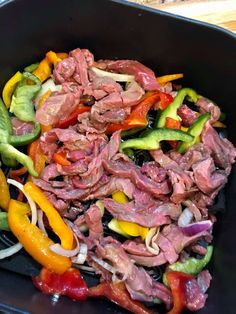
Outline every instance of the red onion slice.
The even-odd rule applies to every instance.
[[[198,222],[186,225],[187,226],[181,227],[182,232],[186,235],[189,236],[193,236],[204,231],[205,231],[209,230],[212,226],[213,224],[210,220],[206,220],[204,221]]]

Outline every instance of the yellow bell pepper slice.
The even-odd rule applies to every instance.
[[[28,205],[15,200],[10,200],[9,207],[8,216],[8,220],[9,226],[12,232],[23,246],[28,253],[30,255],[38,262],[46,268],[54,272],[61,274],[71,267],[71,260],[68,258],[57,254],[50,250],[50,246],[55,243],[50,239],[36,226],[31,223],[28,217],[29,212],[30,214],[30,209]]]
[[[126,221],[120,221],[119,219],[118,224],[121,230],[131,236],[132,236],[136,237],[141,236],[144,241],[148,233],[149,229],[150,228],[144,227],[143,227],[135,223]]]
[[[53,206],[42,191],[35,184],[31,182],[27,182],[24,186],[24,190],[38,205],[46,215],[48,219],[50,225],[53,231],[57,234],[61,241],[61,243],[64,249],[66,249],[70,250],[73,248],[74,236],[72,230],[67,226],[58,212]]]
[[[123,204],[128,203],[129,200],[128,199],[126,195],[121,191],[117,191],[113,193],[112,196],[113,200],[119,203]]]
[[[218,128],[226,128],[226,125],[220,121],[215,121],[217,122],[213,123],[213,127]]]
[[[6,211],[8,210],[8,207],[10,199],[10,195],[8,186],[5,175],[4,174],[1,168],[0,170],[0,207]]]
[[[168,82],[182,78],[183,78],[184,74],[183,76],[183,73],[177,73],[179,74],[174,74],[166,75],[159,77],[157,77],[157,81],[161,84],[164,84]]]
[[[11,104],[11,99],[15,89],[18,82],[21,81],[22,77],[22,73],[18,71],[8,80],[3,89],[2,95],[3,101],[5,104],[7,108],[9,108]]]
[[[119,225],[119,223],[117,219],[113,218],[108,224],[109,229],[125,237],[129,238],[129,235],[122,230]]]

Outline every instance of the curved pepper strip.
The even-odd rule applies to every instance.
[[[78,269],[70,268],[62,274],[58,274],[51,271],[45,268],[43,268],[38,276],[32,278],[33,283],[38,289],[44,293],[51,294],[64,295],[75,300],[79,301],[83,301],[87,299],[88,291],[87,286],[80,273]]]
[[[33,74],[28,72],[24,72],[22,76],[22,80],[21,80],[16,88],[13,96],[11,101],[10,112],[15,114],[15,116],[19,119],[23,121],[30,122],[35,121],[35,113],[34,108],[32,102],[32,100],[41,88],[41,83],[39,79],[34,75]],[[31,84],[28,83],[30,82]]]
[[[185,307],[186,303],[186,283],[190,280],[194,278],[193,276],[180,272],[168,272],[166,275],[173,297],[174,306],[173,307],[167,314],[181,314]]]
[[[0,230],[9,231],[10,231],[8,223],[8,214],[5,212],[0,212]]]
[[[168,272],[172,271],[176,271],[185,273],[191,275],[198,275],[205,267],[210,261],[213,253],[213,246],[208,246],[207,248],[207,252],[203,258],[202,259],[198,259],[194,258],[193,257],[188,259],[184,262],[179,262],[179,261],[168,266],[167,270]],[[166,271],[163,276],[163,283],[167,286],[168,286],[168,282],[166,278]]]
[[[8,134],[12,134],[13,131],[12,128],[11,120],[9,116],[8,111],[1,98],[0,99],[0,129],[5,131]],[[2,142],[1,137],[0,138],[0,142]]]
[[[132,236],[136,237],[141,236],[144,241],[149,231],[149,228],[144,227],[132,222],[122,221],[114,218],[109,222],[108,226],[110,229],[126,237]],[[112,195],[113,200],[119,203],[128,203],[128,199],[124,192],[120,191],[115,191]]]
[[[36,171],[40,176],[45,166],[47,158],[43,153],[40,146],[40,140],[38,139],[32,143],[28,146],[28,156],[33,160],[35,172]]]
[[[11,99],[16,87],[17,83],[21,81],[22,77],[22,73],[18,71],[8,80],[3,89],[2,96],[4,102],[6,107],[9,108],[11,104]]]
[[[80,106],[80,105],[65,119],[61,119],[60,122],[59,120],[55,126],[56,128],[60,128],[64,129],[69,127],[70,126],[75,125],[77,122],[78,115],[85,112],[89,112],[91,109],[91,107],[87,106]]]
[[[55,243],[50,239],[36,226],[31,223],[28,217],[30,210],[29,206],[27,204],[19,202],[15,200],[10,200],[9,207],[8,216],[8,220],[9,226],[12,232],[23,246],[28,253],[30,255],[39,263],[48,269],[57,273],[61,274],[70,268],[71,264],[71,260],[69,258],[59,255],[55,253],[50,250],[50,246]]]
[[[159,77],[157,77],[157,81],[161,84],[166,84],[168,82],[182,78],[183,78],[184,74],[183,76],[183,73],[179,73],[175,74],[172,74],[166,75]]]
[[[152,150],[159,149],[160,147],[160,142],[163,140],[180,140],[186,142],[190,142],[194,139],[191,135],[184,132],[180,130],[168,129],[157,129],[149,131],[147,135],[141,138],[130,139],[121,143],[120,145],[120,149],[121,151],[128,148],[139,149],[148,150]]]
[[[34,130],[30,133],[29,133],[22,135],[18,136],[14,135],[10,135],[9,138],[9,144],[10,144],[16,147],[21,146],[27,145],[29,144],[38,138],[40,134],[41,130],[40,124],[37,121],[35,124]]]
[[[39,64],[37,68],[33,71],[33,74],[42,82],[43,82],[49,78],[52,72],[51,71],[51,61],[50,63],[46,57],[39,63]]]
[[[24,186],[24,190],[38,205],[46,215],[48,219],[50,225],[53,231],[57,234],[61,241],[61,243],[64,249],[66,249],[70,250],[73,248],[73,244],[74,236],[72,230],[67,226],[58,212],[49,201],[45,195],[35,184],[31,182],[27,182]]]
[[[39,65],[39,63],[33,63],[35,64],[30,64],[30,65],[24,68],[24,72],[29,72],[32,73],[35,69],[36,71],[36,69]]]
[[[188,97],[195,103],[197,102],[198,96],[196,92],[192,89],[188,88],[184,88],[180,90],[179,90],[172,103],[161,112],[157,120],[156,125],[157,128],[161,128],[165,127],[167,117],[171,118],[175,120],[181,121],[180,117],[178,116],[177,111],[179,109],[183,102],[186,96],[190,96]]]
[[[0,153],[3,154],[8,157],[16,160],[20,163],[26,167],[31,175],[37,177],[38,175],[39,174],[35,171],[32,159],[26,155],[19,151],[11,145],[9,144],[4,143],[0,143]]]
[[[208,120],[210,119],[211,115],[210,113],[206,113],[202,115],[198,117],[198,118],[189,128],[187,132],[189,134],[193,136],[193,141],[188,143],[181,143],[178,148],[177,151],[181,153],[187,152],[186,151],[187,149],[197,143],[197,142],[201,135],[205,125]]]
[[[117,124],[113,123],[108,125],[106,132],[109,134],[111,134],[118,130],[128,130],[133,128],[145,126],[148,124],[147,115],[148,112],[151,108],[160,98],[160,92],[149,92],[144,95],[144,96],[140,102],[133,108],[130,115],[121,123],[117,123]]]
[[[7,211],[8,210],[8,206],[10,201],[10,195],[8,186],[5,175],[4,174],[1,168],[0,171],[0,207],[5,210]]]
[[[140,314],[153,314],[155,313],[151,310],[145,307],[141,302],[134,300],[132,300],[125,286],[124,282],[121,282],[116,284],[107,282],[102,282],[104,283],[101,283],[97,286],[89,288],[88,296],[91,297],[99,297],[97,298],[105,297],[109,300],[117,304],[123,308],[133,313]]]

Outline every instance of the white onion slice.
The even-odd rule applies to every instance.
[[[155,242],[156,238],[157,239],[159,232],[159,228],[154,227],[149,230],[147,235],[145,239],[145,243],[147,250],[151,253],[155,255],[158,255],[160,250],[159,249],[158,245]]]
[[[22,246],[19,242],[18,243],[8,248],[0,250],[0,259],[5,259],[3,258],[9,257],[13,255],[19,251],[20,249],[21,251]]]
[[[49,90],[51,90],[51,92],[60,91],[62,87],[61,85],[55,85],[55,84],[52,78],[49,79],[43,83],[41,89],[36,96],[34,100],[34,104],[36,109],[38,108],[38,104],[41,97]]]
[[[79,253],[80,249],[80,245],[78,240],[76,236],[75,235],[76,245],[75,249],[71,250],[64,249],[59,243],[54,244],[50,246],[50,250],[59,255],[67,257],[73,257]]]
[[[123,74],[116,73],[105,71],[95,67],[91,67],[91,69],[97,76],[102,77],[109,77],[118,82],[130,82],[134,81],[135,77],[133,75]]]
[[[87,245],[84,243],[83,242],[80,246],[80,250],[78,255],[72,258],[72,262],[76,264],[84,264],[84,262],[85,262],[87,258],[87,254],[88,250]]]
[[[30,206],[31,212],[31,223],[35,225],[36,225],[37,221],[37,212],[36,205],[32,198],[24,191],[24,189],[23,185],[15,180],[9,179],[7,179],[7,183],[11,184],[15,186],[20,190],[22,191],[26,198]]]
[[[37,214],[38,226],[43,232],[47,237],[48,235],[44,225],[43,218],[43,211],[41,210],[37,210]]]
[[[184,227],[188,225],[192,221],[193,217],[193,213],[187,208],[185,208],[179,217],[178,222],[178,226],[180,227]]]
[[[114,274],[115,273],[115,269],[109,264],[106,262],[102,260],[97,258],[97,257],[93,255],[93,256],[90,257],[99,265],[110,272]]]
[[[85,271],[88,272],[96,273],[95,272],[95,271],[92,267],[88,266],[81,265],[75,264],[75,267]]]

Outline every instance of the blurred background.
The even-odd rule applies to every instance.
[[[148,6],[154,8],[166,11],[172,13],[196,19],[218,25],[232,31],[236,34],[236,0],[131,0],[131,1]]]

